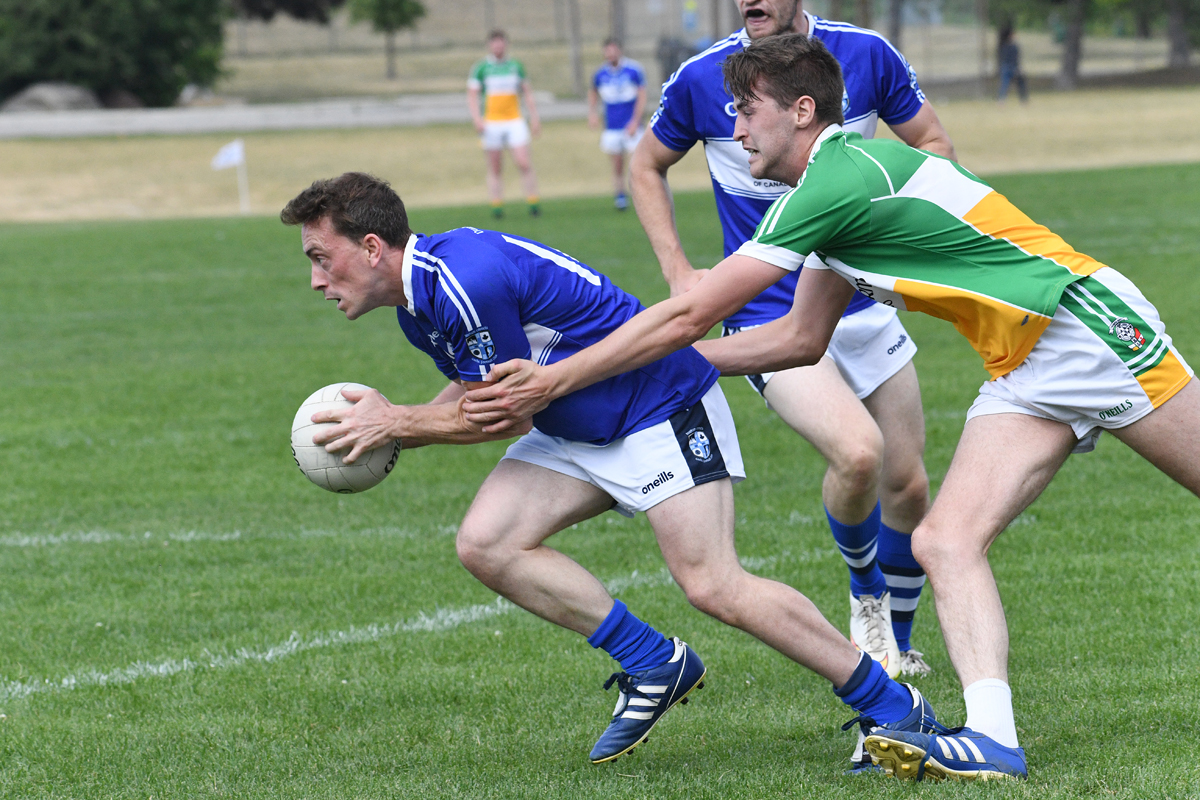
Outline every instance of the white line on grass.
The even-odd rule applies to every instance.
[[[158,662],[137,661],[127,666],[106,672],[90,669],[55,680],[11,681],[0,679],[0,702],[23,699],[36,694],[73,690],[78,688],[129,684],[145,678],[160,678],[203,669],[231,669],[254,663],[270,663],[302,652],[329,647],[369,643],[405,634],[440,632],[509,613],[519,608],[501,597],[492,602],[453,609],[439,609],[431,613],[421,612],[411,619],[395,623],[374,624],[305,637],[294,631],[285,641],[264,649],[239,648],[232,655],[216,654],[206,651],[196,658],[170,659]],[[674,581],[666,568],[642,575],[638,571],[604,582],[610,593],[617,594],[632,588],[669,585]],[[763,558],[747,557],[740,560],[747,569],[758,571],[770,568],[781,560],[806,562],[822,559],[838,551],[816,549],[795,554],[787,553]]]
[[[290,539],[330,538],[349,535],[410,538],[428,534],[406,529],[386,527],[351,531],[322,529],[247,535],[239,531],[219,532],[186,531],[163,533],[124,534],[106,531],[91,531],[54,534],[13,534],[0,537],[0,547],[26,548],[50,547],[76,543],[87,544],[103,544],[113,542],[135,543],[149,541],[210,542],[249,541],[260,539]],[[434,531],[439,534],[454,533],[458,526],[437,526]]]

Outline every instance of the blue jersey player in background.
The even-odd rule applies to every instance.
[[[897,683],[875,661],[859,653],[799,591],[743,571],[734,548],[733,481],[744,477],[735,428],[712,366],[691,348],[556,400],[518,429],[498,435],[486,435],[462,413],[462,399],[498,363],[519,357],[545,364],[557,362],[599,341],[644,308],[597,271],[545,245],[498,232],[465,227],[429,237],[411,232],[402,201],[385,182],[362,173],[349,173],[315,183],[286,205],[280,219],[301,227],[303,248],[312,264],[312,285],[352,320],[377,307],[394,307],[406,338],[434,361],[450,382],[428,405],[393,405],[376,390],[344,391],[353,408],[315,414],[312,421],[339,423],[313,438],[351,463],[365,451],[399,440],[406,448],[434,444],[468,444],[522,434],[483,483],[456,536],[458,558],[477,579],[518,606],[582,636],[617,659],[621,668],[604,686],[619,686],[618,707],[589,756],[594,763],[611,761],[642,743],[662,715],[702,684],[706,668],[685,642],[667,638],[640,619],[579,564],[544,543],[558,531],[611,509],[624,513],[645,512],[673,577],[695,607],[752,635],[830,680],[844,703],[859,711],[863,728],[928,732],[933,724],[932,710],[916,690]]]
[[[624,56],[621,44],[616,38],[610,38],[604,42],[605,63],[595,73],[588,96],[589,110],[588,122],[592,128],[600,127],[599,105],[603,104],[604,127],[599,148],[611,157],[613,170],[614,207],[623,212],[628,206],[626,191],[625,158],[634,151],[642,134],[642,121],[646,100],[645,74],[640,64]]]
[[[923,465],[924,425],[919,386],[911,360],[916,348],[893,311],[858,294],[848,307],[827,352],[819,365],[750,377],[750,382],[787,424],[815,446],[828,463],[822,493],[831,529],[850,571],[851,641],[885,665],[890,673],[922,674],[930,670],[909,639],[914,615],[925,576],[911,552],[911,534],[928,507],[928,481]],[[751,237],[769,206],[792,187],[750,175],[747,152],[732,138],[735,120],[734,98],[725,89],[720,64],[758,38],[791,31],[818,37],[841,63],[845,82],[843,105],[846,130],[872,137],[881,119],[906,143],[954,158],[953,146],[904,58],[878,33],[805,13],[797,0],[737,0],[745,27],[683,64],[664,85],[660,105],[632,160],[631,181],[637,211],[674,297],[694,285],[705,272],[691,268],[675,227],[667,172],[697,142],[703,142],[723,232],[726,257]],[[726,335],[784,317],[791,308],[798,272],[790,274],[724,322]]]

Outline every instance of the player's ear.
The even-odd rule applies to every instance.
[[[362,244],[366,250],[372,266],[375,266],[381,258],[383,247],[383,242],[379,236],[373,233],[369,233],[364,236]]]
[[[814,99],[810,96],[804,95],[799,98],[792,107],[795,114],[796,128],[807,128],[816,120],[816,104]]]

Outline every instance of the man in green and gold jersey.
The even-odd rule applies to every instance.
[[[893,141],[865,139],[841,130],[842,79],[837,63],[816,39],[791,35],[765,38],[725,60],[724,73],[738,110],[735,137],[749,153],[752,176],[795,186],[768,210],[752,239],[718,265],[687,293],[649,308],[593,346],[546,368],[515,361],[494,367],[488,379],[504,382],[468,394],[467,417],[492,432],[524,418],[557,397],[609,376],[631,370],[701,338],[715,324],[789,271],[802,268],[791,313],[780,320],[695,347],[725,374],[757,373],[813,364],[823,355],[839,317],[856,288],[882,303],[948,320],[969,340],[991,375],[970,410],[956,454],[931,510],[913,534],[913,552],[929,574],[948,651],[964,687],[967,722],[962,728],[924,733],[877,731],[866,738],[866,748],[885,772],[904,778],[1025,778],[1025,754],[1018,744],[1008,680],[1008,633],[1000,597],[986,556],[991,542],[1040,494],[1071,453],[1091,450],[1102,429],[1110,432],[1180,484],[1200,496],[1200,395],[1191,370],[1172,344],[1154,306],[1120,273],[1075,250],[973,175],[947,159]]]
[[[509,149],[521,176],[530,214],[536,217],[539,213],[537,182],[531,160],[530,145],[531,137],[540,134],[540,122],[532,90],[522,62],[507,56],[508,37],[503,30],[494,30],[489,34],[488,43],[489,55],[472,67],[468,80],[468,106],[487,158],[487,184],[494,217],[503,216],[502,158],[504,149]],[[520,101],[523,94],[530,118],[528,125],[521,113]]]

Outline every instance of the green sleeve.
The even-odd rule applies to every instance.
[[[471,84],[482,84],[483,74],[485,63],[484,61],[480,61],[472,66],[469,74],[468,81]]]
[[[523,63],[518,60],[516,61],[517,73],[519,77],[522,81],[527,80],[527,74],[525,69]]]
[[[738,252],[790,270],[798,269],[810,253],[832,247],[852,239],[862,239],[870,230],[870,198],[859,172],[844,155],[839,154],[833,158],[811,164],[799,185],[774,203],[764,216],[751,240],[744,244]]]

